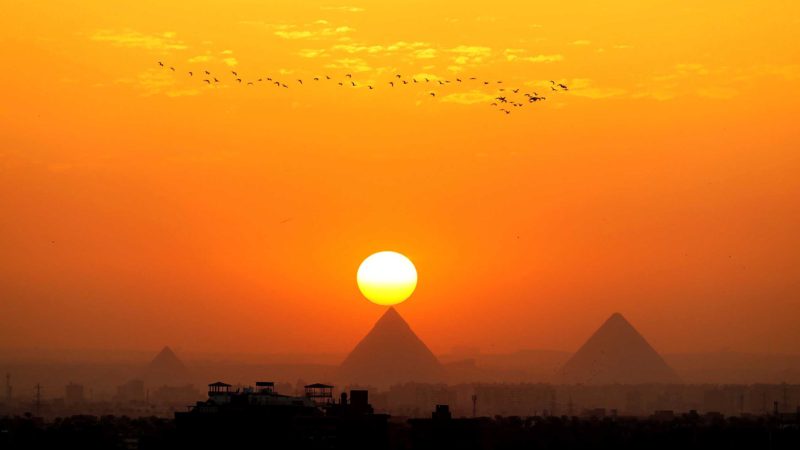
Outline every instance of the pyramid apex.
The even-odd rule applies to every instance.
[[[562,380],[568,383],[607,384],[621,383],[628,384],[649,383],[653,382],[668,383],[678,382],[679,378],[663,359],[634,327],[619,312],[615,312],[599,327],[560,370]]]
[[[438,360],[394,308],[389,307],[378,320],[370,331],[356,346],[339,367],[339,375],[342,381],[363,383],[387,387],[391,384],[400,382],[417,381],[423,382],[436,381],[440,378],[441,366]]]
[[[628,322],[621,313],[617,312],[614,312],[607,320],[608,322],[615,321],[622,321],[627,323]]]

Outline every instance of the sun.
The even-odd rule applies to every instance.
[[[398,304],[406,300],[413,292],[417,284],[417,271],[410,259],[399,253],[391,251],[382,251],[371,255],[364,260],[359,267],[357,274],[357,282],[360,290],[366,298],[376,304],[386,306]]]

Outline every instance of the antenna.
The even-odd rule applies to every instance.
[[[473,394],[471,398],[472,402],[472,407],[473,405],[472,412],[472,417],[474,418],[476,417],[477,407],[477,400],[478,398],[476,394]]]
[[[783,403],[782,407],[784,411],[788,410],[788,396],[787,383],[785,382],[781,385],[783,385]]]
[[[36,415],[39,416],[41,403],[41,386],[38,382],[35,387],[36,393],[35,407]]]

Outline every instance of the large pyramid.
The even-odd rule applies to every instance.
[[[563,383],[602,384],[680,383],[680,379],[664,360],[620,313],[614,313],[565,364],[560,371],[559,378]]]
[[[188,380],[189,372],[186,367],[169,347],[165,346],[145,368],[142,379],[151,384],[161,384],[170,385],[183,384]]]
[[[344,382],[384,387],[401,382],[433,382],[442,380],[442,367],[437,358],[417,336],[394,308],[389,308],[386,312],[376,323],[372,329],[356,346],[339,367],[338,378]]]

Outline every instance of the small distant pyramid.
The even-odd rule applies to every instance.
[[[655,383],[679,383],[680,379],[674,371],[625,318],[620,313],[614,313],[563,366],[559,374],[561,382],[569,384],[632,384]]]
[[[436,357],[412,330],[408,324],[394,308],[389,308],[377,322],[372,329],[356,346],[340,366],[338,377],[343,382],[385,387],[393,384],[405,382],[433,382],[442,380],[442,366]]]
[[[145,368],[143,376],[144,380],[152,384],[161,384],[172,385],[185,383],[189,375],[189,371],[172,350],[169,346],[165,346]]]

